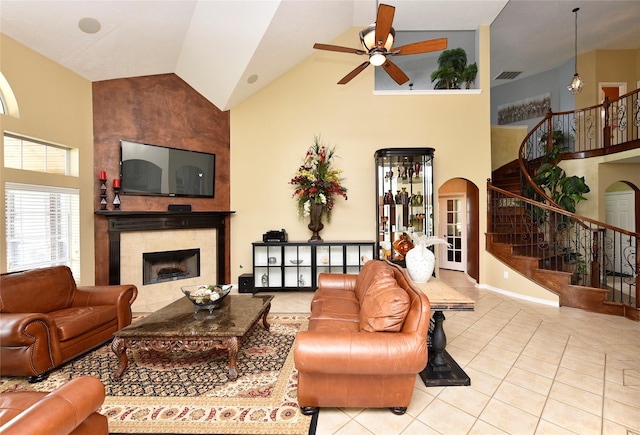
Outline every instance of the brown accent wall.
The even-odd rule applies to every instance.
[[[129,211],[151,210],[166,211],[169,204],[191,204],[194,211],[224,211],[230,209],[230,116],[228,111],[223,112],[174,74],[158,75],[93,82],[94,170],[94,184],[95,210],[99,209],[98,171],[103,170],[107,172],[108,183],[108,210],[112,209],[113,190],[111,181],[119,175],[120,143],[121,139],[188,150],[212,153],[216,154],[215,198],[191,198],[121,195],[121,209]],[[108,284],[108,238],[106,217],[95,216],[95,238],[96,284]],[[227,228],[226,269],[228,275],[230,268],[230,224]]]

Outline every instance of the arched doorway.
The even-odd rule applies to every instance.
[[[441,244],[439,267],[447,269],[464,271],[472,278],[479,282],[479,241],[480,237],[479,218],[479,189],[475,184],[465,178],[453,178],[441,185],[438,190],[438,204],[439,214],[437,235],[450,242],[451,248]]]

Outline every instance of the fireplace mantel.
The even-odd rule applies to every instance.
[[[122,232],[133,231],[173,230],[213,228],[217,230],[216,267],[219,283],[225,283],[226,269],[225,260],[226,232],[227,218],[235,211],[193,211],[189,212],[173,211],[112,211],[98,210],[95,215],[104,216],[108,221],[109,243],[109,285],[120,284],[120,236]]]

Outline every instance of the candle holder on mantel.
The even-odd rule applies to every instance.
[[[114,210],[119,210],[120,208],[120,199],[119,197],[120,189],[119,187],[115,187],[113,188],[114,192],[114,198],[113,200]]]
[[[113,181],[114,198],[113,200],[114,210],[119,210],[120,208],[120,199],[119,195],[121,186],[120,185],[120,179],[115,178]]]
[[[100,186],[100,209],[102,210],[106,210],[107,208],[107,188],[106,183],[107,179],[105,178],[99,178]]]

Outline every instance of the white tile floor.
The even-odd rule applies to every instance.
[[[445,331],[447,335],[447,349],[471,378],[471,386],[426,388],[418,376],[411,405],[404,416],[396,416],[386,409],[320,409],[317,435],[398,434],[575,434],[640,435],[640,323],[619,317],[595,314],[569,308],[556,308],[525,301],[474,287],[462,273],[441,270],[439,278],[476,300],[475,312],[446,312]],[[313,292],[276,292],[271,312],[308,312]]]

